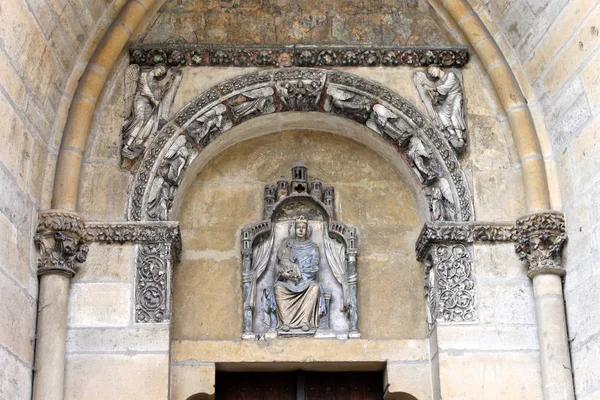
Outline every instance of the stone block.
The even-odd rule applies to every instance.
[[[31,398],[31,389],[32,375],[30,366],[7,351],[4,347],[0,346],[0,365],[3,365],[0,369],[0,398],[4,399],[19,400],[27,400]]]
[[[169,352],[169,328],[164,325],[152,325],[136,328],[72,328],[67,331],[67,345],[66,349],[67,353],[113,353],[164,352]]]
[[[35,137],[33,144],[31,163],[29,177],[28,188],[29,194],[36,204],[40,204],[42,196],[42,192],[46,175],[49,171],[48,168],[52,167],[52,163],[49,164],[48,149],[43,141]],[[50,173],[54,174],[54,169],[52,169]]]
[[[11,223],[4,215],[0,214],[0,243],[2,243],[4,248],[2,256],[0,259],[0,268],[17,282],[23,288],[27,288],[30,280],[30,254],[31,244],[30,240]]]
[[[509,2],[510,6],[506,8],[500,17],[499,24],[505,33],[508,40],[514,48],[518,48],[519,45],[523,40],[531,27],[531,21],[533,21],[535,16],[526,2]]]
[[[495,170],[499,168],[510,168],[511,165],[507,148],[506,137],[504,136],[505,128],[501,125],[496,116],[467,115],[467,123],[469,128],[468,133],[470,141],[470,157],[473,165],[476,170]]]
[[[439,354],[440,367],[441,394],[443,399],[479,399],[494,400],[517,399],[542,400],[543,396],[539,357],[537,352],[509,352],[493,354],[484,352],[447,353],[443,352]],[[476,382],[476,384],[466,384],[465,377],[468,377],[468,382]]]
[[[536,321],[534,301],[533,300],[533,291],[531,287],[531,283],[525,280],[507,280],[480,278],[477,281],[477,287],[479,310],[479,319],[481,323],[494,325],[499,324],[515,324],[534,325]]]
[[[2,293],[2,301],[5,306],[0,307],[0,321],[4,321],[0,326],[0,344],[18,357],[25,363],[31,363],[32,361],[36,319],[36,301],[27,294],[26,290],[19,287],[9,278],[4,274],[0,272],[0,293]]]
[[[220,340],[236,340],[241,337],[242,319],[241,264],[237,259],[218,261],[206,259],[207,260],[184,260],[174,269],[172,335],[173,339]]]
[[[115,244],[93,243],[89,247],[89,253],[86,261],[78,271],[74,278],[73,282],[84,282],[114,281],[132,282],[132,267],[133,263],[132,256],[132,244],[128,243],[124,244]]]
[[[600,316],[596,308],[597,296],[600,290],[600,276],[597,274],[584,281],[577,287],[576,292],[575,303],[569,305],[568,309],[571,313],[576,312],[574,328],[574,332],[569,332],[574,339],[572,345],[573,349],[579,349],[583,344],[587,343],[598,346],[598,334],[600,331]]]
[[[560,52],[549,65],[543,77],[544,83],[546,87],[551,95],[557,92],[565,83],[572,76],[577,72],[582,62],[596,50],[600,44],[600,37],[595,32],[598,30],[594,28],[600,25],[600,9],[595,9],[579,27]],[[574,25],[572,25],[567,28],[570,34]]]
[[[77,400],[81,399],[94,400],[119,399],[126,400],[168,399],[168,382],[169,360],[168,353],[163,354],[110,355],[102,354],[71,354],[67,356],[65,379],[65,400]],[[86,379],[86,384],[82,384],[82,377],[88,376],[94,379]]]
[[[584,128],[579,136],[573,141],[571,149],[572,149],[571,158],[574,162],[573,175],[574,185],[576,192],[583,193],[591,189],[597,183],[599,178],[597,172],[600,168],[600,117],[596,117]]]
[[[416,364],[412,363],[406,364],[395,362],[388,362],[384,374],[384,388],[386,388],[384,400],[415,398],[425,400],[434,399],[434,394],[432,393],[431,378],[432,380],[430,363]],[[414,396],[409,398],[406,394]]]
[[[18,105],[22,105],[24,101],[25,88],[21,79],[18,74],[9,63],[5,53],[3,51],[0,55],[0,81],[2,86],[6,91],[11,100]]]
[[[171,366],[171,400],[188,400],[193,394],[203,394],[207,396],[213,396],[215,393],[215,375],[216,371],[214,362],[207,364],[191,364],[180,365],[176,364]]]
[[[581,72],[581,78],[583,82],[590,106],[594,115],[600,108],[600,72],[597,67],[600,63],[600,53],[596,53],[588,62]]]
[[[2,213],[15,227],[17,231],[21,233],[24,237],[32,237],[32,221],[34,209],[31,200],[24,192],[20,190],[13,175],[10,174],[2,164],[0,164],[0,184],[3,190],[0,190],[0,209]]]
[[[69,297],[69,308],[68,327],[107,327],[126,326],[130,323],[133,306],[131,303],[132,299],[131,291],[132,285],[129,283],[76,283],[71,285]]]
[[[536,326],[532,325],[526,326],[504,326],[500,325],[492,326],[470,325],[438,325],[437,329],[438,345],[441,351],[452,352],[475,351],[491,351],[499,352],[521,350],[525,351],[538,350],[539,346]]]
[[[473,245],[474,253],[475,276],[490,279],[499,278],[506,278],[528,280],[526,274],[527,270],[524,264],[518,258],[513,243],[484,243]]]
[[[565,210],[565,215],[567,223],[567,234],[569,239],[563,252],[563,262],[567,265],[574,265],[589,255],[592,249],[592,231],[590,221],[590,204],[587,197],[582,197],[576,201],[573,205]]]
[[[479,171],[473,171],[474,188],[473,192],[474,204],[478,220],[487,221],[505,221],[507,215],[521,215],[525,213],[524,184],[521,170],[511,169],[502,169]]]
[[[27,186],[32,156],[32,148],[34,139],[32,138],[31,134],[25,132],[22,137],[21,145],[20,146],[18,166],[16,172],[17,184],[23,191],[27,191]]]
[[[320,363],[322,369],[335,369],[335,365],[355,362],[381,366],[381,364],[372,364],[393,361],[415,362],[429,362],[428,339],[400,340],[371,340],[357,339],[349,340],[327,339],[311,340],[309,347],[305,338],[286,338],[266,341],[250,340],[225,341],[211,340],[173,340],[171,344],[171,358],[174,363],[188,363],[192,362],[205,363],[235,363],[244,362],[255,367],[255,371],[260,367],[272,370],[274,362],[293,363],[288,365],[295,369],[305,369],[312,363]]]
[[[78,212],[82,213],[87,219],[93,220],[121,219],[125,217],[128,194],[128,188],[130,184],[131,175],[120,169],[117,164],[103,163],[95,163],[91,164],[83,164],[80,182],[81,181],[78,208]]]
[[[589,399],[586,395],[590,395],[597,390],[600,383],[600,374],[598,370],[598,359],[600,359],[600,345],[597,336],[580,348],[572,350],[572,359],[574,375],[574,382],[576,390],[577,399]],[[592,400],[597,397],[591,396]]]
[[[25,134],[21,122],[17,117],[15,112],[3,93],[0,97],[0,112],[3,117],[3,128],[1,133],[0,131],[0,139],[4,145],[0,147],[0,159],[2,163],[15,177],[18,173],[19,151],[21,143]]]

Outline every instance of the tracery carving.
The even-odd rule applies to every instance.
[[[422,101],[425,106],[427,113],[436,126],[443,131],[450,144],[459,152],[463,150],[466,146],[466,126],[464,118],[462,77],[459,71],[451,69],[447,70],[443,70],[436,66],[430,66],[426,73],[422,71],[418,71],[414,73],[414,81]]]
[[[122,131],[122,157],[131,160],[137,158],[145,151],[147,139],[152,138],[155,134],[170,117],[172,103],[182,78],[182,71],[173,67],[168,69],[163,64],[143,71],[138,64],[132,64],[126,69],[124,86],[125,98],[124,123]]]
[[[528,268],[528,275],[531,279],[536,275],[542,273],[551,273],[561,275],[565,275],[566,271],[561,262],[562,249],[567,240],[564,214],[556,212],[544,212],[525,216],[517,220],[516,231],[516,235],[517,241],[515,245],[515,249],[521,261],[525,261]]]
[[[297,162],[292,169],[292,181],[279,180],[277,185],[266,184],[263,208],[265,219],[242,230],[242,273],[244,308],[243,339],[252,339],[262,335],[283,336],[314,335],[318,337],[359,337],[356,292],[356,230],[334,220],[334,192],[331,186],[325,186],[316,178],[309,183],[307,167]],[[339,310],[331,310],[331,304],[338,304]]]

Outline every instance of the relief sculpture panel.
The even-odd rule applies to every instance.
[[[292,180],[288,182],[282,178],[276,185],[266,185],[264,201],[264,220],[244,228],[242,232],[243,287],[244,309],[244,339],[256,339],[262,336],[270,337],[303,336],[348,338],[359,337],[356,292],[356,230],[334,220],[333,209],[334,192],[331,186],[322,187],[322,183],[315,178],[309,186],[307,168],[301,163],[297,163],[292,169]]]

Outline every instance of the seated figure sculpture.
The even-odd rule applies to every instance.
[[[312,229],[304,217],[300,217],[290,226],[290,236],[283,240],[277,254],[276,262],[277,276],[272,292],[273,293],[278,323],[278,329],[283,332],[289,332],[293,330],[300,330],[307,333],[316,329],[320,318],[325,314],[325,305],[322,287],[316,280],[320,262],[320,252],[318,246],[310,239]]]

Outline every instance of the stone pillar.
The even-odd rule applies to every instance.
[[[575,398],[568,340],[562,285],[562,277],[566,272],[561,262],[561,252],[566,239],[564,214],[555,212],[545,212],[525,216],[517,220],[517,241],[515,248],[519,258],[527,263],[529,276],[533,283],[540,354],[544,397],[545,400],[571,400]]]
[[[74,214],[51,210],[40,213],[37,232],[34,239],[39,254],[38,263],[39,288],[37,330],[33,387],[33,400],[63,400],[64,389],[65,353],[69,287],[70,281],[74,275],[76,265],[85,261],[89,247],[82,240],[85,230],[85,226],[82,218]]]

